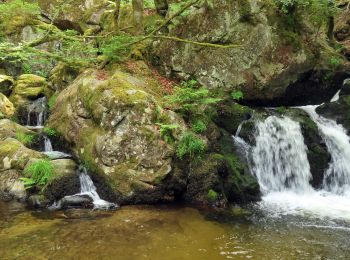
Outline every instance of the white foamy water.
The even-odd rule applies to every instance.
[[[257,122],[256,145],[250,149],[254,166],[252,169],[258,180],[263,194],[262,200],[258,205],[271,216],[294,215],[299,215],[314,218],[350,220],[350,139],[346,134],[345,129],[334,121],[320,116],[316,113],[317,106],[300,107],[307,112],[317,125],[330,153],[332,159],[325,175],[322,190],[316,191],[309,183],[311,177],[310,166],[307,157],[307,151],[299,124],[288,117],[269,116],[265,121]]]
[[[95,210],[96,209],[109,209],[118,207],[116,204],[108,202],[100,198],[99,194],[97,193],[96,188],[93,182],[90,177],[87,173],[86,169],[82,166],[81,171],[79,176],[81,188],[81,191],[79,195],[87,195],[91,198],[92,198]]]
[[[267,194],[271,192],[282,191],[292,191],[300,193],[308,192],[311,188],[309,182],[312,177],[310,171],[310,166],[307,157],[307,150],[299,123],[295,122],[287,117],[282,117],[270,116],[265,121],[256,123],[257,132],[256,141],[256,145],[253,149],[252,156],[254,163],[253,171],[259,182],[262,193]]]

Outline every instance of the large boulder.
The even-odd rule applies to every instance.
[[[38,3],[43,12],[49,19],[53,21],[56,26],[62,30],[75,30],[81,33],[87,32],[89,30],[98,31],[100,28],[100,24],[102,16],[106,10],[108,6],[108,1],[104,0],[79,0],[65,4],[58,0],[39,0]],[[57,10],[60,12],[57,15]]]
[[[56,129],[71,145],[75,154],[89,170],[92,178],[99,192],[104,199],[120,203],[150,203],[168,199],[173,195],[171,191],[167,192],[167,180],[173,176],[173,165],[174,148],[162,140],[157,122],[159,114],[157,99],[149,93],[153,87],[141,78],[136,78],[127,73],[117,71],[112,75],[100,71],[88,70],[82,74],[67,88],[61,92],[53,109],[48,125]],[[167,118],[169,124],[183,125],[182,120],[172,112],[163,110],[163,118]]]
[[[0,118],[1,120],[1,116],[10,117],[14,114],[15,110],[15,109],[11,101],[9,101],[7,97],[1,93],[0,94]]]
[[[342,64],[345,62],[341,56],[334,54],[323,32],[315,37],[317,29],[312,27],[307,21],[307,16],[301,13],[287,15],[263,1],[253,0],[241,1],[217,0],[208,5],[206,1],[194,7],[168,26],[169,36],[200,42],[213,43],[224,45],[239,45],[232,48],[217,48],[209,46],[205,47],[173,40],[160,40],[152,46],[152,58],[154,63],[162,68],[167,74],[185,79],[196,78],[202,85],[229,92],[240,90],[244,93],[244,102],[257,105],[296,105],[310,103],[320,103],[335,93],[337,86],[344,78],[346,74]],[[292,19],[300,28],[296,31],[290,24]],[[316,40],[310,42],[311,38]],[[328,46],[323,48],[319,46]]]

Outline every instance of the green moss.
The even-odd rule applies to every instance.
[[[32,134],[28,134],[21,131],[17,131],[16,134],[16,139],[22,143],[26,146],[30,146],[31,145],[35,142],[36,138],[36,136]]]
[[[218,193],[211,189],[208,191],[207,198],[210,202],[215,202],[218,198]]]

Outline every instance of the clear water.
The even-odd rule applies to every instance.
[[[41,211],[29,211],[16,204],[8,204],[0,202],[0,259],[141,259],[164,260],[187,259],[194,260],[209,259],[213,260],[220,259],[347,259],[350,254],[350,225],[346,223],[337,223],[311,220],[307,218],[287,216],[277,218],[271,217],[258,208],[252,208],[250,214],[240,210],[236,210],[228,214],[208,213],[184,206],[140,206],[124,207],[117,211],[111,212],[106,212],[79,210],[53,212]]]

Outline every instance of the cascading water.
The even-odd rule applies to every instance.
[[[300,125],[287,117],[280,118],[275,116],[270,116],[263,122],[258,122],[256,126],[257,130],[256,145],[253,149],[252,156],[254,163],[253,171],[258,179],[262,192],[266,194],[272,191],[278,192],[290,190],[301,193],[306,192],[310,190],[309,180],[311,179],[310,166],[307,157],[307,150],[301,130]]]
[[[311,176],[309,163],[307,157],[307,148],[304,143],[300,124],[287,117],[270,116],[264,121],[256,123],[256,146],[247,148],[247,144],[243,141],[253,164],[252,171],[258,179],[263,195],[260,207],[271,214],[279,216],[289,214],[306,215],[315,217],[350,220],[350,139],[343,127],[332,120],[324,118],[316,113],[317,106],[299,107],[306,111],[316,123],[325,142],[332,159],[328,169],[325,173],[323,186],[322,190],[315,190],[309,183]],[[234,136],[237,146],[242,147],[242,139]]]
[[[44,152],[53,152],[53,148],[50,140],[47,136],[44,136]]]
[[[333,120],[328,119],[321,116],[316,113],[317,106],[306,106],[300,108],[306,111],[317,125],[327,146],[328,150],[331,155],[331,162],[328,169],[325,174],[324,183],[323,182],[324,189],[330,192],[341,195],[348,195],[350,198],[350,139],[347,135],[346,131],[343,126],[338,124]]]
[[[38,128],[42,127],[46,119],[47,115],[47,100],[45,96],[34,101],[28,106],[27,121],[27,126],[34,126]]]
[[[96,190],[96,188],[93,182],[90,177],[87,173],[87,171],[85,167],[80,167],[80,171],[79,180],[80,178],[81,191],[79,195],[86,195],[90,197],[93,201],[94,207],[96,209],[110,209],[118,207],[118,205],[102,200]]]

